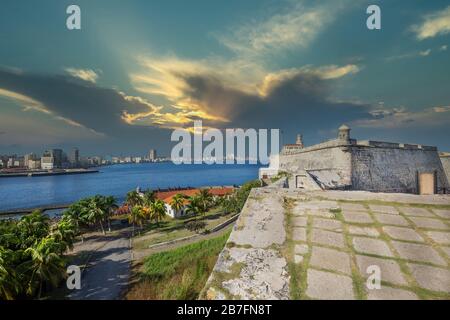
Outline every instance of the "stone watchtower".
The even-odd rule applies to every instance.
[[[303,139],[302,135],[300,134],[298,134],[297,137],[296,141],[296,145],[300,146],[298,147],[300,148],[304,148]]]
[[[350,140],[350,130],[351,130],[347,125],[343,124],[338,130],[338,139],[348,141]]]

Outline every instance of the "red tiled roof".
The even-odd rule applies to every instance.
[[[162,200],[167,203],[170,204],[173,198],[176,194],[180,194],[184,195],[188,197],[192,197],[200,191],[200,189],[186,189],[182,190],[166,191],[160,192],[156,192],[156,198]],[[233,193],[234,188],[230,187],[225,187],[223,188],[212,188],[208,189],[209,193],[214,196],[222,196]]]

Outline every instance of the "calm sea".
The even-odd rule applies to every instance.
[[[123,201],[127,192],[138,187],[142,189],[151,189],[175,187],[189,187],[232,185],[238,185],[257,178],[259,166],[255,165],[175,165],[169,161],[162,163],[126,164],[100,167],[100,173],[89,174],[35,177],[0,178],[0,211],[41,207],[51,205],[69,204],[82,198],[98,194],[115,196],[119,201]]]

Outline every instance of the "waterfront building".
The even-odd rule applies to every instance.
[[[57,167],[55,165],[55,160],[53,156],[51,151],[48,150],[44,152],[42,157],[41,158],[41,168],[44,170],[52,170]]]
[[[41,169],[41,160],[39,159],[29,159],[27,163],[27,165],[28,169],[33,170]]]
[[[79,149],[77,148],[73,148],[70,153],[69,156],[69,161],[72,166],[73,167],[77,167],[79,164],[80,160],[79,153]]]
[[[149,152],[149,161],[156,161],[157,155],[157,153],[155,149],[151,149]]]

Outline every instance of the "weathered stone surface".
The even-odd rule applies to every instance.
[[[313,216],[316,217],[331,218],[329,219],[335,218],[335,214],[330,212],[331,211],[325,210],[320,209],[318,210],[309,210],[307,211],[307,215]]]
[[[352,226],[348,226],[348,232],[353,235],[364,235],[374,237],[378,237],[379,235],[379,233],[377,229],[372,227],[364,227]]]
[[[437,209],[433,209],[433,212],[439,216],[446,219],[450,219],[450,210]]]
[[[344,219],[346,222],[359,223],[372,223],[374,222],[370,215],[366,212],[360,211],[344,211],[343,214]]]
[[[294,227],[292,237],[294,241],[305,241],[306,243],[307,239],[306,228],[302,227]]]
[[[447,265],[444,259],[430,246],[422,244],[407,243],[405,242],[392,241],[392,244],[402,258],[410,260],[427,262],[440,265]]]
[[[409,226],[409,225],[408,221],[403,218],[402,216],[398,215],[384,214],[374,213],[375,218],[381,223],[384,224],[402,226]]]
[[[331,249],[320,247],[314,246],[312,249],[312,253],[310,261],[310,265],[323,269],[327,269],[333,271],[337,271],[351,275],[350,256],[346,253]]]
[[[259,201],[247,201],[228,241],[234,242],[239,245],[249,245],[255,248],[264,248],[274,244],[280,244],[284,243],[286,236],[284,225],[284,209],[282,205],[282,198],[276,194],[264,195],[257,189],[253,189],[250,194],[249,198],[261,196]]]
[[[294,262],[297,264],[299,264],[303,262],[304,261],[304,257],[300,255],[295,255],[294,258]]]
[[[413,229],[409,228],[400,227],[388,226],[383,226],[383,231],[387,233],[391,238],[399,240],[411,241],[424,242],[423,238],[415,231]]]
[[[374,239],[359,237],[354,237],[353,240],[353,245],[356,251],[363,253],[373,254],[381,256],[393,257],[394,256],[387,244],[383,241],[378,239]]]
[[[428,236],[436,242],[440,244],[450,244],[450,232],[449,232],[430,231],[426,232]]]
[[[367,290],[367,296],[368,300],[418,300],[418,298],[416,294],[410,291],[405,290],[401,289],[388,287],[386,286],[382,286],[381,289]]]
[[[441,247],[445,253],[446,253],[449,258],[450,258],[450,247],[442,246],[444,247]]]
[[[366,211],[366,209],[363,204],[355,203],[341,203],[340,205],[343,211]]]
[[[217,264],[214,271],[228,273],[233,271],[233,266],[238,266],[240,270],[239,274],[235,274],[236,278],[222,282],[222,287],[233,296],[243,299],[253,299],[257,298],[264,299],[289,299],[289,276],[286,270],[286,261],[284,257],[281,257],[279,253],[274,250],[260,249],[231,248],[223,252],[229,252],[219,258],[221,263]]]
[[[342,234],[325,230],[318,229],[314,229],[312,232],[312,242],[325,245],[337,247],[341,248],[345,247],[344,242],[344,238]]]
[[[354,299],[352,279],[350,277],[342,275],[338,275],[333,273],[321,271],[310,269],[308,269],[307,274],[307,288],[306,293],[309,297],[318,299],[331,300],[347,300]]]
[[[437,219],[428,218],[416,217],[412,217],[410,218],[418,227],[422,228],[439,229],[444,230],[448,230],[449,228],[446,224],[441,221]]]
[[[337,231],[342,231],[342,224],[340,221],[332,219],[314,218],[313,223],[313,227],[323,229]]]
[[[307,225],[307,217],[293,217],[292,220],[294,226],[302,227],[306,227]]]
[[[400,207],[400,210],[406,215],[410,216],[427,217],[431,217],[433,216],[428,210],[424,208],[410,207]]]
[[[398,210],[394,207],[392,206],[380,205],[376,205],[370,204],[369,207],[373,212],[376,212],[390,214],[398,215],[399,214]]]
[[[450,292],[450,271],[445,269],[428,266],[411,263],[408,263],[408,265],[411,270],[413,276],[421,287],[427,289],[435,291]]]
[[[303,244],[301,245],[296,244],[298,245],[295,245],[294,250],[295,254],[297,254],[301,255],[305,254],[309,252],[309,247],[306,245]]]
[[[292,211],[294,215],[304,215],[309,211],[316,211],[321,210],[325,212],[329,212],[329,210],[336,209],[340,208],[339,207],[336,201],[326,201],[314,200],[312,201],[298,201],[294,207]]]
[[[404,277],[398,264],[394,260],[371,257],[367,256],[357,255],[356,257],[357,263],[360,273],[363,277],[363,278],[367,279],[370,274],[367,273],[367,268],[370,266],[379,266],[381,273],[381,280],[395,284],[402,285],[408,284]]]

